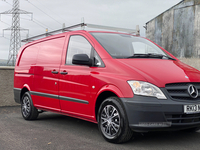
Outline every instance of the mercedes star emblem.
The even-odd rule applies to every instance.
[[[189,95],[193,98],[197,98],[198,96],[198,89],[193,85],[189,85],[188,87],[188,91]]]

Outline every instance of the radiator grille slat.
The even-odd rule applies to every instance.
[[[200,100],[200,83],[172,83],[170,84],[166,84],[165,88],[167,91],[169,95],[172,99],[179,100]],[[198,97],[196,98],[192,98],[188,92],[188,89],[189,85],[193,85],[197,88],[198,92]]]

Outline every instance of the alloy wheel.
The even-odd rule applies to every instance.
[[[112,105],[106,105],[103,109],[101,113],[101,127],[104,135],[111,138],[112,137],[113,137],[117,134],[120,129],[120,116],[118,110]]]
[[[30,115],[30,113],[31,109],[29,97],[27,96],[25,96],[22,101],[22,112],[25,118],[26,117]]]

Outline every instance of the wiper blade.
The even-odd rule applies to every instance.
[[[146,54],[135,54],[132,56],[126,58],[148,58],[150,57]]]
[[[163,55],[163,59],[166,58],[172,60],[177,60],[169,56]]]
[[[157,58],[164,59],[177,60],[166,55],[159,54],[153,53],[149,53],[147,54],[134,54],[134,55],[127,58]]]
[[[147,55],[155,57],[159,57],[163,59],[167,59],[165,58],[172,60],[177,60],[169,56],[161,54],[152,53],[148,53]]]

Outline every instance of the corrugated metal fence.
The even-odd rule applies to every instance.
[[[200,0],[184,0],[170,9],[145,24],[147,25],[146,37],[153,41],[164,48],[177,57],[181,57],[180,58],[184,57],[188,58],[193,57],[200,58]]]

